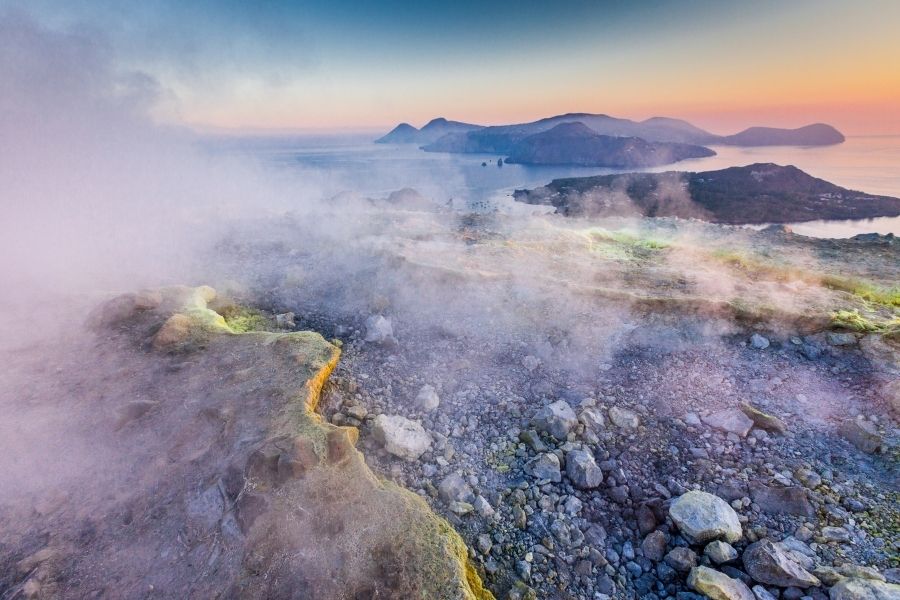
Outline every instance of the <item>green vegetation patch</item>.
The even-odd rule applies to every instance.
[[[852,294],[868,302],[893,307],[900,307],[900,287],[884,288],[862,280],[828,275],[830,276],[823,276],[821,280],[822,285],[831,289],[842,291]]]
[[[887,333],[893,335],[900,331],[900,316],[896,316],[888,320],[881,319],[879,320],[873,319],[860,313],[858,309],[850,310],[839,310],[832,313],[831,318],[832,327],[837,328],[866,333]]]

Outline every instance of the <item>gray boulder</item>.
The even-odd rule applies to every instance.
[[[642,550],[645,557],[653,561],[658,562],[664,559],[667,540],[665,534],[661,531],[657,530],[652,532],[646,536],[641,545]]]
[[[426,384],[421,387],[416,397],[416,404],[424,411],[429,412],[436,409],[440,403],[440,399],[433,386]]]
[[[745,438],[755,423],[744,412],[738,409],[726,409],[701,418],[710,427],[729,433],[733,433]]]
[[[444,501],[449,503],[454,501],[471,503],[475,501],[475,497],[472,488],[465,479],[458,473],[452,473],[443,479],[438,487],[439,495]]]
[[[829,590],[830,600],[900,600],[900,585],[862,578],[848,578],[840,581]]]
[[[785,514],[810,517],[815,516],[815,510],[808,498],[808,494],[804,488],[798,486],[782,487],[775,487],[756,482],[752,482],[749,487],[750,495],[754,503],[759,506],[761,511],[768,514]]]
[[[682,495],[673,502],[669,510],[669,514],[683,536],[691,542],[697,544],[701,544],[718,539],[723,539],[730,543],[740,540],[742,536],[742,528],[737,514],[728,503],[715,495],[704,492],[692,490]]]
[[[366,329],[365,341],[373,343],[385,343],[394,341],[392,325],[391,320],[381,315],[372,315],[366,319],[365,325]]]
[[[704,549],[704,554],[709,557],[712,562],[716,564],[721,564],[735,560],[738,556],[737,550],[729,544],[719,540],[708,543]]]
[[[665,563],[677,571],[685,572],[695,567],[697,563],[697,554],[688,548],[679,546],[674,548],[664,556]]]
[[[570,405],[564,401],[559,400],[539,410],[531,420],[531,425],[537,429],[545,432],[560,440],[565,440],[568,434],[578,423],[576,415]]]
[[[592,489],[598,487],[603,481],[603,475],[601,470],[590,453],[583,450],[572,450],[566,456],[566,472],[574,486],[580,489]]]
[[[609,416],[611,421],[618,427],[626,429],[634,429],[639,426],[640,420],[636,413],[627,409],[616,407],[611,407],[609,410]]]
[[[745,549],[742,559],[746,571],[754,580],[764,584],[776,585],[782,587],[792,587],[805,588],[820,585],[820,581],[796,562],[790,558],[788,554],[770,540],[764,539],[752,544]]]
[[[767,349],[770,345],[770,341],[765,337],[759,334],[755,333],[750,337],[750,344],[752,348],[760,350]]]
[[[561,481],[561,470],[559,458],[554,453],[542,453],[527,463],[525,467],[526,472],[539,481],[547,481],[557,483]]]
[[[860,418],[850,419],[843,422],[839,429],[841,435],[861,451],[872,454],[878,452],[882,449],[884,442],[877,429],[873,423],[864,420]]]

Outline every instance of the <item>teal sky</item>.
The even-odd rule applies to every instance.
[[[603,112],[635,118],[662,115],[684,117],[723,132],[750,124],[796,125],[827,120],[846,129],[863,133],[900,131],[900,43],[894,30],[900,21],[900,1],[872,0],[861,2],[813,1],[733,3],[723,1],[475,2],[252,2],[212,1],[0,0],[0,9],[23,10],[47,27],[91,32],[106,41],[120,68],[141,70],[156,78],[169,93],[159,112],[162,118],[213,128],[304,128],[383,127],[404,119],[418,125],[435,115],[486,123],[515,121],[571,111]]]

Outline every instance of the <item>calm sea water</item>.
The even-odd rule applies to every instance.
[[[543,185],[555,178],[617,173],[621,170],[599,168],[497,165],[498,155],[425,153],[413,145],[374,145],[371,135],[335,135],[250,138],[218,143],[217,148],[245,153],[277,167],[303,171],[315,180],[325,194],[353,191],[378,196],[405,187],[413,188],[439,202],[472,209],[533,210],[512,201],[512,190]],[[844,144],[825,147],[771,147],[751,148],[715,147],[717,156],[691,160],[650,170],[707,170],[765,162],[794,165],[811,174],[845,187],[870,193],[900,197],[900,136],[849,137]],[[871,232],[900,234],[900,218],[882,218],[859,221],[812,222],[792,225],[797,233],[819,237],[844,237]]]

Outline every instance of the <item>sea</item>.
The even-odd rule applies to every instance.
[[[558,178],[620,173],[618,169],[498,164],[499,155],[427,153],[412,144],[394,145],[373,143],[373,134],[336,134],[330,135],[263,136],[219,139],[211,146],[220,151],[245,154],[271,167],[301,172],[317,185],[328,198],[347,191],[379,198],[401,188],[412,188],[439,203],[461,209],[486,211],[533,212],[535,208],[512,200],[513,190],[538,187]],[[844,187],[872,194],[900,197],[900,136],[850,136],[843,144],[821,147],[748,147],[712,146],[717,155],[654,168],[647,171],[687,170],[702,171],[765,162],[795,166],[812,175]],[[900,234],[900,216],[850,221],[818,221],[789,224],[797,234],[826,238],[847,238],[861,233]]]

